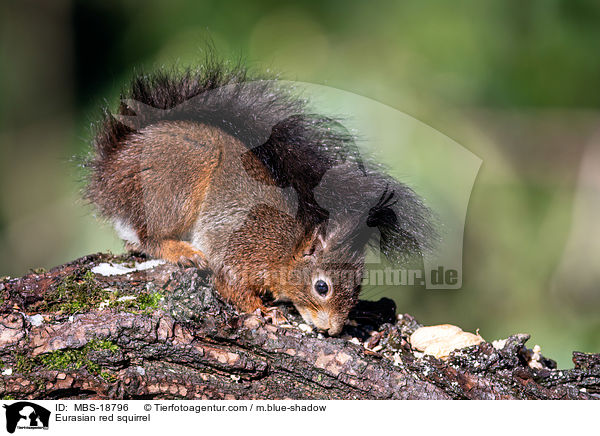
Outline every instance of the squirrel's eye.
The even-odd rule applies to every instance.
[[[323,296],[327,295],[328,291],[329,291],[329,287],[325,281],[323,280],[317,280],[314,285],[315,290],[319,295]]]

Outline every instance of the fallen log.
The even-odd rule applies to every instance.
[[[573,353],[574,369],[558,370],[553,361],[526,347],[527,334],[518,334],[494,344],[486,342],[453,351],[444,359],[416,351],[409,338],[421,325],[408,314],[396,316],[394,301],[385,298],[377,302],[360,301],[341,337],[325,337],[309,329],[291,307],[282,308],[289,324],[275,326],[258,314],[241,314],[219,298],[212,287],[210,273],[192,268],[182,268],[132,255],[93,254],[47,271],[34,271],[20,278],[4,278],[0,283],[0,397],[7,399],[595,399],[600,398],[600,355]]]

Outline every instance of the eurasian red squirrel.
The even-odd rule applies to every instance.
[[[339,334],[359,295],[366,248],[371,243],[393,261],[429,248],[433,232],[429,210],[411,189],[388,176],[379,165],[362,160],[352,137],[337,120],[309,113],[308,103],[278,81],[252,78],[246,69],[209,59],[201,68],[177,73],[160,72],[135,78],[129,90],[124,92],[116,116],[106,110],[97,128],[86,196],[114,225],[128,248],[176,263],[192,264],[212,270],[217,291],[242,311],[267,310],[261,298],[268,294],[276,299],[291,301],[307,323],[332,335]]]

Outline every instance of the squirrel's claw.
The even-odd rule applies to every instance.
[[[262,316],[273,324],[279,326],[285,324],[289,324],[289,322],[277,307],[271,307],[267,308],[265,307],[260,309]]]
[[[204,270],[208,269],[208,265],[205,258],[198,254],[194,254],[192,257],[180,256],[177,263],[180,267],[187,268],[196,268]]]

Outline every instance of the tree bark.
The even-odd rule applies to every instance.
[[[600,355],[574,353],[575,369],[557,370],[551,360],[543,358],[537,369],[530,366],[531,351],[524,347],[529,335],[510,336],[501,350],[487,342],[456,351],[443,360],[415,352],[407,339],[420,325],[409,315],[395,316],[394,303],[389,299],[359,303],[341,337],[331,338],[310,332],[291,308],[282,308],[290,324],[275,326],[258,314],[240,314],[220,299],[211,286],[211,274],[195,269],[163,264],[144,270],[135,269],[144,258],[133,255],[94,254],[45,272],[37,271],[20,278],[6,278],[0,282],[0,352],[1,366],[0,397],[20,399],[344,399],[600,399]],[[121,274],[109,275],[107,262]]]

